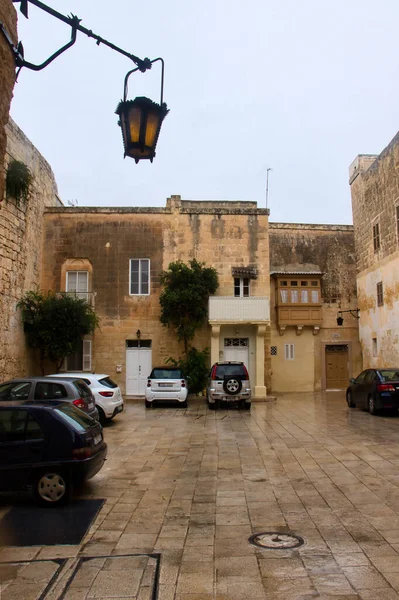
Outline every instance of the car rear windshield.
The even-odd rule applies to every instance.
[[[57,414],[65,421],[71,425],[78,433],[83,433],[89,429],[93,426],[93,420],[81,411],[77,409],[71,404],[63,404],[55,409],[54,409]]]
[[[77,388],[81,398],[88,398],[92,396],[92,394],[88,386],[81,380],[76,380],[73,382],[76,388]]]
[[[157,379],[181,379],[185,377],[180,369],[168,369],[154,368],[151,373],[150,378]]]
[[[392,369],[388,370],[381,370],[380,372],[384,381],[399,381],[399,368],[398,370]]]
[[[241,377],[246,376],[245,368],[241,365],[234,365],[218,365],[216,371],[216,375],[217,379],[224,379],[225,376],[239,376]]]
[[[99,384],[100,383],[105,386],[111,388],[115,388],[119,386],[108,376],[99,380]]]

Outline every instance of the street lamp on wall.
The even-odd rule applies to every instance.
[[[355,318],[359,319],[360,317],[359,312],[360,314],[360,309],[350,309],[346,310],[339,310],[337,313],[337,317],[336,321],[338,326],[342,326],[344,321],[344,319],[342,316],[343,313],[349,313]]]
[[[154,62],[160,61],[162,66],[161,79],[161,90],[160,105],[154,102],[148,98],[144,97],[137,97],[133,100],[127,100],[128,82],[130,75],[140,70],[138,67],[128,72],[125,77],[123,99],[119,104],[115,112],[121,117],[118,123],[121,127],[124,147],[124,157],[128,156],[134,159],[137,165],[139,160],[148,159],[152,162],[155,155],[155,150],[159,135],[161,126],[164,119],[168,112],[167,105],[163,101],[164,66],[164,62],[162,58],[157,58],[150,62],[151,66]]]
[[[48,66],[51,62],[75,43],[78,31],[96,40],[97,45],[103,44],[132,60],[136,67],[125,75],[123,100],[119,104],[116,111],[120,118],[118,124],[121,126],[124,146],[124,157],[128,156],[134,159],[136,163],[144,159],[148,159],[152,162],[155,155],[155,150],[163,120],[169,111],[163,100],[164,72],[164,62],[162,58],[151,60],[147,58],[142,59],[120,48],[81,25],[81,20],[75,15],[66,16],[43,3],[39,0],[11,0],[15,3],[20,3],[20,11],[28,19],[28,6],[29,2],[57,19],[62,21],[71,27],[71,38],[69,42],[60,48],[41,64],[37,65],[25,60],[23,47],[21,41],[15,47],[11,37],[4,25],[0,21],[0,29],[14,56],[15,64],[18,68],[16,78],[23,67],[37,71],[41,70]],[[145,97],[137,97],[133,100],[127,100],[127,82],[132,73],[139,71],[143,73],[151,69],[153,64],[159,60],[162,64],[161,78],[161,94],[160,105]]]

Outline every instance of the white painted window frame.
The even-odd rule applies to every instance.
[[[149,258],[130,258],[129,261],[129,296],[146,296],[150,295],[151,271],[151,263]],[[132,293],[131,288],[132,285],[131,276],[132,261],[139,261],[139,293]],[[142,264],[145,260],[148,264],[148,292],[144,293],[141,292],[142,286]]]
[[[284,344],[284,356],[285,360],[295,360],[295,345],[293,344],[291,344],[287,343],[289,344]]]

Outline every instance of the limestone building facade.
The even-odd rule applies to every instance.
[[[86,294],[101,318],[101,328],[83,344],[81,360],[67,368],[86,368],[111,374],[127,395],[143,395],[151,366],[162,364],[171,356],[177,358],[183,354],[174,333],[160,325],[160,273],[176,260],[187,261],[194,258],[216,268],[219,278],[219,289],[209,302],[209,321],[198,334],[192,345],[199,349],[210,348],[212,362],[220,360],[244,360],[248,366],[255,398],[265,398],[265,347],[269,345],[270,331],[270,290],[268,228],[268,210],[258,208],[255,202],[196,202],[182,200],[180,196],[172,196],[162,208],[47,208],[44,217],[42,288]]]
[[[360,310],[359,331],[362,348],[364,367],[393,367],[399,365],[399,132],[379,155],[358,155],[350,166],[349,175],[355,236],[358,304]]]
[[[277,392],[286,391],[311,391],[346,388],[350,377],[358,374],[362,367],[361,352],[358,335],[358,324],[356,318],[345,318],[343,327],[337,325],[338,310],[357,309],[354,236],[352,226],[278,223],[270,222],[269,226],[271,299],[270,389]]]

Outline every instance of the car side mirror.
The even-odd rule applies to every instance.
[[[355,384],[356,382],[354,378],[351,378],[350,381],[350,383]]]

